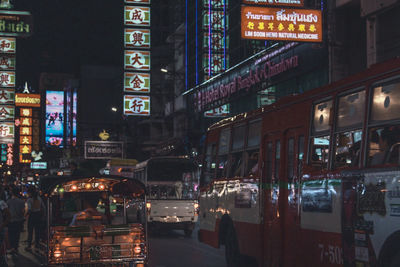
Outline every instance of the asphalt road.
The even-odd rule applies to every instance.
[[[210,246],[197,242],[197,227],[190,238],[185,237],[183,231],[162,231],[156,234],[151,234],[149,237],[149,267],[225,267],[224,248],[216,249]],[[41,261],[39,255],[33,252],[28,252],[24,250],[26,237],[26,232],[23,232],[21,236],[20,253],[17,257],[8,256],[8,263],[10,267],[39,267]]]
[[[191,238],[186,238],[183,233],[183,231],[174,231],[162,232],[158,234],[151,234],[149,240],[149,267],[224,267],[226,266],[224,254],[224,248],[216,249],[210,246],[197,242],[197,229],[194,230]]]

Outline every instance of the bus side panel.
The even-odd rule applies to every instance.
[[[204,229],[199,229],[198,235],[199,241],[209,245],[215,248],[219,248],[218,231],[216,230],[220,228],[219,227],[220,220],[217,220],[216,224],[216,228],[215,231],[211,231]]]
[[[336,267],[343,266],[342,243],[342,235],[338,233],[333,233],[310,230],[302,230],[300,235],[302,241],[300,247],[299,245],[298,261],[301,265],[296,264],[291,266],[305,266],[303,267],[313,266]]]
[[[238,237],[239,248],[241,254],[246,255],[252,257],[260,262],[262,255],[262,248],[261,243],[262,245],[261,224],[255,224],[243,222],[234,222],[235,229]]]

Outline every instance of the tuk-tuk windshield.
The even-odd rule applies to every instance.
[[[72,181],[61,185],[56,188],[50,198],[51,208],[51,213],[50,224],[53,226],[74,226],[100,224],[109,225],[116,225],[128,223],[144,223],[144,204],[142,199],[133,197],[121,196],[122,195],[111,191],[112,184],[104,182],[100,184],[80,182],[76,182]],[[94,184],[93,188],[89,187]],[[126,209],[124,210],[124,205]]]

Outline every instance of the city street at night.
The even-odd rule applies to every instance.
[[[400,0],[0,0],[0,267],[340,267],[400,267]]]

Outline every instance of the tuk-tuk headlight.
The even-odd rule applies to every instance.
[[[136,245],[134,248],[134,253],[136,254],[140,254],[142,249],[141,249],[140,245]]]

